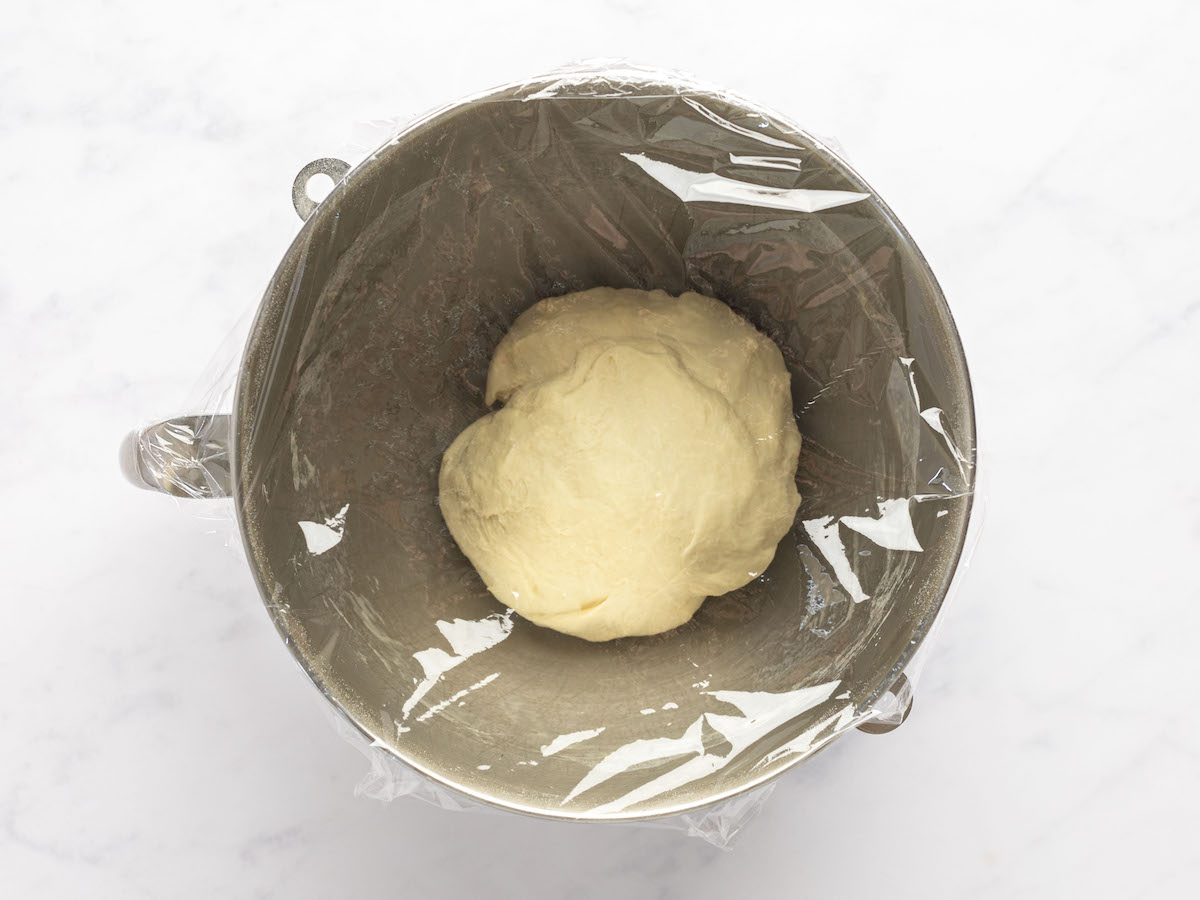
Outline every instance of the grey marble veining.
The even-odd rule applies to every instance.
[[[394,6],[219,2],[174,15],[160,3],[36,4],[20,0],[0,28],[0,412],[0,542],[7,630],[0,679],[0,880],[6,895],[115,897],[330,896],[720,897],[725,896],[1184,896],[1200,872],[1192,847],[1200,826],[1194,635],[1200,632],[1200,479],[1194,470],[1200,402],[1200,185],[1193,172],[1200,139],[1195,51],[1200,14],[1189,2],[1009,3],[1001,12],[953,2],[729,6],[616,2],[564,7],[531,30],[541,3]],[[262,610],[251,581],[218,522],[120,482],[114,449],[129,426],[202,400],[196,381],[213,352],[253,306],[297,225],[288,197],[292,176],[309,159],[348,152],[356,122],[418,113],[455,97],[574,58],[605,55],[688,69],[834,135],[915,235],[939,275],[962,331],[975,384],[987,495],[983,541],[940,628],[908,723],[888,737],[851,736],[789,774],[728,854],[676,832],[449,813],[411,800],[384,804],[353,797],[363,758],[334,733]]]

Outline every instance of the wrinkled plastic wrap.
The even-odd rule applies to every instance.
[[[485,93],[411,122],[365,158],[310,216],[271,283],[245,347],[214,362],[200,401],[208,415],[141,432],[127,466],[137,478],[184,496],[234,496],[225,519],[239,530],[268,609],[297,660],[334,706],[339,730],[362,750],[370,766],[359,792],[383,800],[410,795],[453,810],[500,808],[588,821],[633,821],[678,827],[724,847],[770,794],[772,778],[853,728],[886,731],[907,715],[924,642],[971,544],[975,467],[973,411],[961,347],[940,291],[911,239],[869,187],[825,146],[771,112],[681,77],[629,67],[579,67]],[[517,315],[538,299],[602,285],[696,291],[726,302],[777,343],[792,374],[793,409],[804,441],[797,478],[803,506],[769,569],[742,589],[707,601],[692,622],[668,634],[591,644],[531,625],[496,603],[452,540],[436,507],[440,454],[466,425],[485,413],[483,390],[490,353]]]

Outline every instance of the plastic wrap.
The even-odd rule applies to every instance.
[[[226,518],[239,531],[268,609],[299,663],[336,709],[340,729],[366,755],[371,769],[359,792],[382,800],[411,795],[449,809],[500,808],[574,820],[651,822],[679,827],[724,847],[769,794],[772,778],[853,728],[887,731],[907,716],[923,645],[972,539],[975,458],[973,410],[961,347],[940,290],[911,239],[866,183],[822,143],[771,112],[676,75],[610,65],[575,68],[481,94],[412,121],[359,163],[320,205],[301,196],[295,205],[307,221],[268,288],[242,357],[227,352],[212,368],[204,415],[138,431],[126,448],[125,467],[134,480],[183,496],[234,497]],[[484,413],[483,387],[491,351],[517,314],[541,298],[602,285],[696,291],[726,302],[777,343],[791,372],[794,409],[804,443],[797,476],[803,506],[769,569],[744,588],[706,602],[692,622],[667,634],[594,645],[530,625],[496,603],[449,536],[436,505],[439,456],[462,428]],[[349,167],[327,159],[314,169],[340,175]]]

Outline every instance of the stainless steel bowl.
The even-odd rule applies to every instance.
[[[348,174],[336,160],[318,161],[297,179],[296,207],[307,219],[270,283],[244,353],[233,417],[175,421],[142,433],[128,462],[132,477],[181,494],[232,493],[255,578],[280,634],[315,685],[374,743],[449,788],[501,807],[567,819],[637,819],[692,809],[768,781],[864,719],[897,681],[936,617],[963,548],[973,492],[973,410],[964,356],[947,305],[923,257],[889,209],[844,161],[787,121],[734,98],[655,77],[628,75],[536,80],[448,108],[403,132]],[[804,506],[769,570],[743,589],[707,601],[691,623],[665,635],[592,644],[534,626],[502,610],[450,538],[436,503],[441,452],[464,427],[484,413],[483,389],[490,352],[518,314],[539,299],[599,285],[698,291],[724,300],[778,342],[793,374],[794,407],[805,440],[798,476]],[[630,158],[636,155],[700,177],[701,190],[681,190]],[[306,199],[302,185],[312,170],[345,177],[319,206]],[[891,538],[866,522],[902,508],[912,537]],[[812,191],[861,192],[866,198],[805,212]]]

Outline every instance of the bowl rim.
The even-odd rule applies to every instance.
[[[329,708],[367,742],[452,793],[492,808],[550,820],[589,823],[649,821],[701,810],[768,784],[814,756],[851,728],[842,728],[762,774],[702,798],[667,804],[652,811],[622,811],[602,816],[589,815],[589,811],[552,809],[494,796],[459,783],[382,742],[335,696],[333,688],[297,650],[285,608],[277,603],[251,540],[241,469],[242,417],[253,387],[246,378],[248,365],[260,340],[277,334],[268,322],[275,286],[293,277],[298,256],[316,224],[336,213],[344,187],[370,170],[388,148],[416,136],[451,115],[488,101],[518,102],[522,92],[536,87],[543,91],[563,83],[564,73],[550,73],[481,91],[439,107],[411,121],[351,169],[296,233],[275,271],[259,304],[240,359],[234,396],[230,451],[233,496],[237,521],[247,559],[268,614],[296,663],[329,704]],[[670,72],[639,67],[601,68],[570,73],[572,87],[585,77],[603,83],[618,75],[623,83],[641,89],[664,86],[663,95],[718,99],[752,115],[763,117],[787,133],[799,136],[845,177],[869,192],[883,220],[901,239],[903,246],[928,282],[935,303],[940,302],[946,317],[947,339],[961,369],[963,398],[963,435],[969,443],[970,473],[962,524],[944,570],[943,581],[924,616],[913,625],[913,636],[879,685],[856,711],[866,710],[891,687],[923,645],[958,576],[971,527],[978,474],[977,429],[973,390],[961,335],[943,291],[924,254],[894,212],[862,176],[827,143],[770,108],[732,92]],[[615,95],[552,95],[566,100]]]

